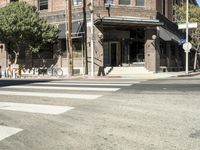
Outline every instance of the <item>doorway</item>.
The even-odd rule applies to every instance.
[[[117,44],[116,43],[112,43],[110,44],[111,56],[111,66],[116,66],[117,62]]]
[[[120,54],[119,51],[119,42],[104,42],[104,65],[107,66],[113,66],[113,67],[118,65],[118,60],[119,62],[118,58],[118,54]]]

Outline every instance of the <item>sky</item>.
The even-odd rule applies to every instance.
[[[197,0],[197,1],[200,7],[200,0]]]

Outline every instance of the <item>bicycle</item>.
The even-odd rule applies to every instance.
[[[52,76],[60,76],[58,77],[63,76],[63,70],[61,68],[57,68],[51,67],[47,69],[47,75]]]

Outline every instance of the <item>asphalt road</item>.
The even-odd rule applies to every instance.
[[[96,80],[59,80],[55,81],[49,80],[7,80],[0,80],[0,150],[200,150],[200,77],[192,77],[188,78],[174,78],[150,80],[147,81],[141,80],[120,79],[116,80],[112,79]],[[69,87],[73,88],[72,90],[66,89]]]

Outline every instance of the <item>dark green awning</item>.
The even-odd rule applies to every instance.
[[[165,41],[172,41],[179,42],[180,40],[179,36],[169,31],[162,27],[160,27],[159,30],[159,37]]]
[[[95,25],[99,25],[112,26],[160,26],[164,24],[158,20],[154,19],[141,18],[135,17],[104,17],[100,18],[94,21]]]

